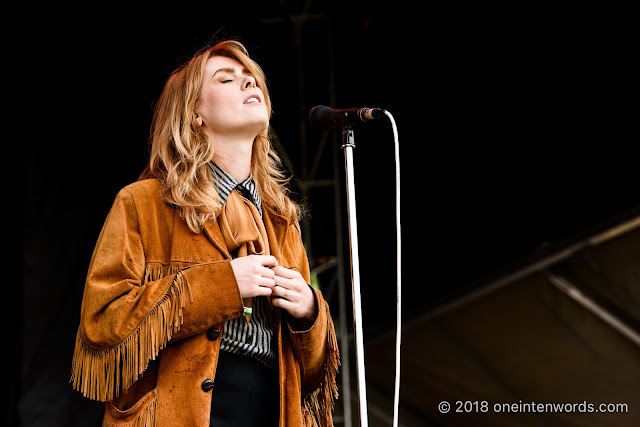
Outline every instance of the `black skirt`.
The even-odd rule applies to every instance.
[[[212,399],[210,426],[221,427],[263,427],[278,426],[279,418],[279,394],[278,373],[274,371],[252,357],[220,351],[214,383]]]

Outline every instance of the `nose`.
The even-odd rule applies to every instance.
[[[254,77],[252,76],[247,76],[244,85],[244,89],[247,89],[256,87],[256,82]]]

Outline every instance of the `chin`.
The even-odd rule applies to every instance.
[[[259,134],[264,131],[268,129],[269,125],[269,120],[267,119],[265,120],[258,121],[257,120],[255,130],[256,128],[257,132],[256,134]]]

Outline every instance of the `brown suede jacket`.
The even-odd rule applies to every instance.
[[[209,221],[201,234],[191,232],[177,210],[168,205],[161,197],[159,180],[149,179],[134,183],[122,189],[117,196],[98,239],[90,265],[85,286],[71,376],[73,387],[89,398],[106,402],[104,426],[209,426],[211,402],[222,330],[226,321],[243,315],[243,304],[220,229],[216,221]],[[315,291],[318,313],[313,325],[305,332],[292,329],[288,313],[274,307],[272,318],[279,362],[280,398],[280,426],[332,426],[333,401],[337,396],[335,377],[339,364],[338,348],[328,306],[319,291]],[[271,254],[285,267],[299,271],[309,284],[309,267],[298,227],[264,206],[264,221],[269,240]]]

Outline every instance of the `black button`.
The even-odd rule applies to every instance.
[[[211,328],[207,330],[206,334],[207,338],[211,341],[213,341],[217,340],[220,336],[220,330],[217,328]]]
[[[207,392],[212,390],[214,386],[214,382],[210,379],[205,379],[207,380],[204,380],[201,386],[203,391]]]
[[[248,333],[246,337],[246,342],[248,343],[252,343],[253,341],[253,335],[250,333]]]

